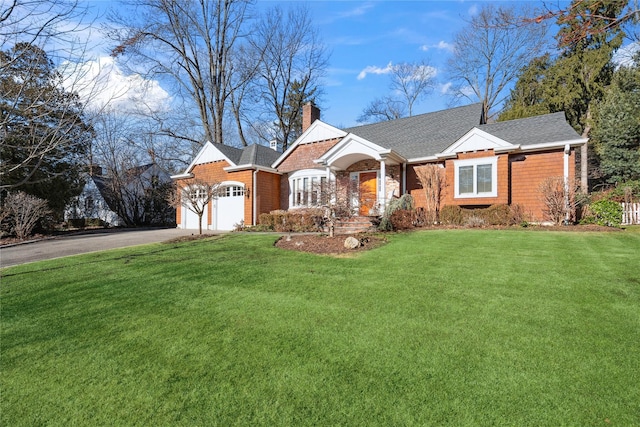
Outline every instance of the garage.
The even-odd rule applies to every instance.
[[[222,183],[216,198],[210,202],[211,209],[205,208],[202,219],[202,228],[212,230],[232,230],[244,220],[245,189],[243,184],[238,182]],[[186,206],[182,206],[182,228],[196,230],[199,228],[198,215]],[[212,220],[209,222],[209,211],[212,215]]]
[[[223,185],[219,194],[218,198],[213,201],[213,208],[214,215],[213,228],[219,230],[233,230],[237,224],[240,224],[244,219],[245,191],[244,186],[239,183]]]

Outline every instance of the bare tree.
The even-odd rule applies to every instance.
[[[198,216],[199,224],[199,234],[202,234],[202,219],[210,202],[218,198],[221,187],[220,182],[208,181],[197,178],[190,178],[180,181],[176,188],[168,198],[169,203],[179,210],[183,206]]]
[[[50,213],[48,206],[46,201],[21,191],[9,193],[3,203],[1,216],[6,219],[10,226],[10,231],[14,233],[19,240],[23,240],[31,234],[38,221]]]
[[[185,96],[198,112],[205,138],[215,143],[224,143],[223,123],[229,98],[237,86],[245,83],[243,79],[235,78],[232,55],[242,36],[241,30],[247,19],[248,0],[132,0],[128,3],[137,11],[133,16],[112,14],[112,20],[119,28],[111,29],[110,36],[119,43],[112,51],[113,56],[128,56],[137,60],[137,65],[144,68],[148,75],[171,79],[176,85],[176,93]],[[179,129],[172,129],[168,132],[189,140],[187,135],[180,135]]]
[[[438,165],[424,165],[422,166],[416,166],[414,169],[417,177],[424,190],[426,202],[426,212],[428,216],[427,220],[433,223],[439,222],[440,207],[443,195],[443,192],[446,185],[444,169]]]
[[[268,10],[252,31],[251,43],[255,52],[259,52],[261,59],[257,78],[254,88],[254,95],[262,107],[262,122],[276,123],[270,127],[272,135],[262,135],[265,140],[277,139],[283,143],[283,150],[300,133],[302,106],[309,101],[313,101],[310,96],[316,97],[320,95],[318,87],[320,80],[324,75],[328,60],[328,54],[321,42],[317,29],[313,24],[307,8],[302,6],[289,9],[286,13],[278,5]],[[301,96],[292,96],[295,91]]]
[[[524,24],[514,8],[498,7],[489,4],[484,6],[478,15],[472,18],[471,22],[455,36],[453,56],[448,60],[448,70],[453,83],[451,90],[455,99],[466,98],[474,102],[479,101],[483,103],[483,122],[488,121],[495,115],[496,111],[509,94],[509,85],[516,80],[521,68],[544,51],[548,43],[546,39],[547,28],[544,22],[539,24]]]
[[[430,94],[434,86],[436,70],[425,60],[413,63],[402,63],[390,66],[390,73],[391,77],[390,86],[391,94],[383,97],[374,99],[363,111],[357,122],[376,122],[395,119],[413,115],[415,104]]]
[[[98,178],[100,182],[110,207],[127,226],[152,225],[165,225],[174,213],[165,200],[172,188],[169,176],[162,164],[172,164],[157,157],[156,148],[163,149],[162,145],[156,144],[152,133],[146,132],[139,122],[115,113],[106,111],[95,119],[94,125],[96,136],[91,148],[91,164],[99,165],[104,174]]]

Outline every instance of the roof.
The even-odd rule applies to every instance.
[[[267,146],[253,144],[241,150],[241,155],[236,165],[253,165],[269,167],[276,161],[281,154]]]
[[[477,128],[486,132],[512,144],[531,145],[540,143],[557,142],[574,140],[582,137],[567,123],[564,111],[549,114],[482,125]]]
[[[470,130],[480,125],[480,119],[482,112],[482,104],[477,103],[470,105],[444,110],[388,121],[345,129],[345,131],[352,133],[385,148],[392,149],[405,158],[413,158],[432,155],[441,152]]]

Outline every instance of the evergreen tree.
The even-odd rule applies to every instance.
[[[76,94],[67,92],[62,85],[63,78],[55,69],[54,65],[43,50],[27,43],[19,43],[11,50],[0,52],[0,108],[0,174],[2,191],[20,190],[48,201],[49,205],[55,212],[60,213],[70,198],[78,194],[82,185],[80,174],[84,161],[84,155],[92,134],[91,129],[84,122],[81,105]]]
[[[624,35],[620,27],[607,27],[605,18],[589,25],[593,26],[601,25],[600,29],[567,43],[566,34],[573,33],[585,25],[585,20],[594,15],[613,19],[621,13],[626,5],[626,1],[573,0],[571,7],[572,14],[558,19],[561,29],[556,37],[562,50],[560,55],[554,62],[547,62],[538,58],[524,68],[520,76],[525,81],[517,83],[506,108],[500,118],[505,119],[531,116],[545,112],[553,112],[564,111],[570,124],[585,138],[590,136],[593,108],[604,96],[605,88],[610,84],[614,69],[612,61],[613,55],[621,45]],[[588,170],[597,166],[593,161],[589,164],[588,147],[585,143],[580,153],[581,186],[583,191],[588,191]],[[536,81],[534,96],[527,90],[529,83]]]
[[[285,149],[302,134],[302,106],[310,102],[315,103],[315,97],[316,89],[315,87],[305,92],[305,87],[301,81],[294,80],[291,85],[286,97],[286,103],[282,112],[282,118],[279,123],[280,130],[278,133],[280,140],[283,144],[283,148]]]
[[[600,158],[600,170],[606,182],[613,184],[627,181],[640,179],[640,63],[635,64],[629,67],[622,67],[615,73],[612,84],[606,92],[603,102],[596,108],[594,116],[594,130],[592,134],[592,139],[596,151]]]

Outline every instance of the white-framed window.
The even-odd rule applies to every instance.
[[[233,197],[244,196],[244,187],[240,186],[230,185],[222,188],[219,193],[219,197]]]
[[[297,171],[289,176],[290,200],[290,207],[312,207],[321,206],[328,203],[330,195],[329,194],[330,191],[326,171],[315,169],[309,169]],[[334,179],[332,175],[331,180]]]
[[[454,160],[455,178],[455,198],[497,197],[497,165],[498,157],[490,157],[488,158],[483,158],[459,160]]]

